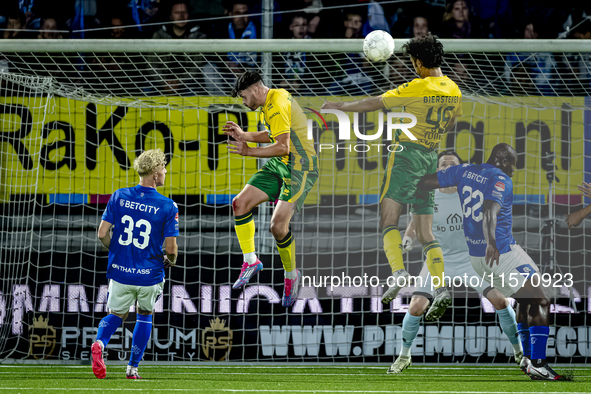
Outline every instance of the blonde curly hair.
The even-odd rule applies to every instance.
[[[166,159],[165,155],[162,150],[158,148],[145,151],[138,157],[134,161],[134,168],[137,173],[142,177],[150,175],[158,171],[158,168],[162,166],[163,168],[166,164]]]

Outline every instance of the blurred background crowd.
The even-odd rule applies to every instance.
[[[362,38],[374,30],[387,30],[395,38],[415,37],[431,32],[442,38],[460,38],[591,39],[591,2],[572,0],[426,0],[404,1],[340,0],[274,0],[272,36],[278,38]],[[213,38],[238,39],[262,39],[261,21],[262,1],[257,0],[5,0],[0,3],[0,38],[9,39],[19,38],[42,39],[79,38],[125,39],[130,38],[204,39]],[[113,79],[111,87],[148,94],[165,93],[187,95],[203,93],[224,94],[236,74],[260,64],[260,54],[249,52],[235,52],[225,56],[201,55],[175,55],[136,59],[124,56],[97,55],[76,63],[52,56],[50,66],[14,59],[7,55],[0,57],[0,68],[45,74],[75,82],[81,80],[83,71],[104,72],[105,76]],[[586,95],[591,91],[589,82],[591,59],[585,54],[562,55],[538,53],[516,53],[483,59],[472,55],[455,56],[446,63],[446,73],[466,84],[478,84],[493,72],[500,76],[494,83],[500,94],[509,90],[515,94]],[[297,89],[300,94],[371,94],[377,87],[380,77],[387,77],[395,84],[412,78],[412,70],[406,60],[392,57],[387,70],[376,71],[360,54],[348,54],[338,59],[311,53],[277,53],[272,64],[282,86]],[[569,81],[569,85],[559,86],[559,81]],[[64,64],[72,65],[72,70],[65,70]]]

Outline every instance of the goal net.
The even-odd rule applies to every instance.
[[[381,182],[387,171],[387,135],[369,142],[358,137],[340,141],[338,117],[319,111],[324,100],[342,101],[383,93],[415,78],[409,59],[396,52],[388,62],[371,64],[363,58],[361,40],[203,40],[184,42],[162,40],[120,41],[5,41],[0,43],[0,207],[0,359],[88,361],[99,322],[107,312],[107,257],[95,234],[110,196],[115,190],[138,184],[131,163],[143,150],[160,147],[168,159],[166,185],[158,190],[178,203],[180,215],[179,265],[168,271],[164,293],[156,305],[153,330],[144,361],[323,361],[390,362],[401,346],[401,324],[414,288],[405,288],[389,306],[379,302],[390,270],[383,249],[378,206]],[[552,290],[551,327],[548,355],[551,362],[586,363],[591,355],[591,328],[588,323],[591,275],[588,258],[589,224],[567,231],[564,218],[591,201],[583,200],[576,186],[591,179],[591,48],[573,40],[442,40],[447,51],[442,69],[463,91],[463,113],[452,131],[444,136],[439,150],[454,149],[465,162],[483,163],[495,143],[508,142],[519,152],[514,179],[513,235],[546,275],[544,285]],[[263,161],[228,154],[221,126],[232,120],[248,131],[260,130],[260,115],[228,96],[238,71],[246,69],[259,70],[269,88],[286,88],[305,111],[318,155],[319,179],[290,224],[297,247],[297,264],[307,278],[293,307],[282,308],[283,270],[269,226],[274,203],[265,203],[253,211],[257,227],[256,247],[265,268],[245,289],[232,290],[243,260],[234,230],[231,202]],[[492,305],[471,289],[453,286],[454,304],[436,324],[422,325],[412,350],[416,362],[509,362],[512,348],[500,329]],[[108,360],[128,360],[134,321],[133,312],[108,345]],[[378,111],[349,118],[362,135],[376,135],[388,121]],[[404,257],[410,274],[417,276],[424,262],[419,244]],[[409,207],[404,207],[399,229],[403,232],[409,220]],[[449,231],[461,230],[461,219],[450,218]],[[395,40],[398,49],[406,40]]]

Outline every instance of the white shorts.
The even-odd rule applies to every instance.
[[[500,255],[499,263],[490,268],[485,262],[485,257],[475,257],[471,256],[471,261],[475,271],[480,275],[483,275],[487,280],[491,281],[490,276],[492,272],[493,276],[491,286],[499,290],[505,297],[509,297],[519,291],[530,276],[539,271],[538,267],[527,253],[519,246],[519,245],[515,244],[511,246],[511,251]]]
[[[127,313],[132,305],[137,301],[139,308],[145,311],[153,311],[156,302],[162,294],[164,285],[164,281],[160,283],[150,286],[126,285],[110,279],[108,289],[107,306],[111,311],[119,314],[123,314]]]
[[[451,289],[462,286],[471,287],[481,295],[483,294],[484,290],[490,287],[490,284],[485,280],[475,271],[469,258],[470,257],[466,252],[466,258],[462,262],[452,261],[447,261],[444,255],[444,273],[446,286],[448,285],[448,281],[447,277],[451,278]],[[431,277],[425,262],[419,276],[421,280],[417,281],[413,294],[426,296],[427,298],[432,297],[433,293]],[[454,281],[454,277],[458,278]]]

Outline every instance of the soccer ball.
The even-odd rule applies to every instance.
[[[390,34],[385,31],[379,30],[374,30],[365,37],[364,42],[363,49],[366,56],[371,62],[381,62],[386,60],[392,56],[395,46],[394,41]]]

